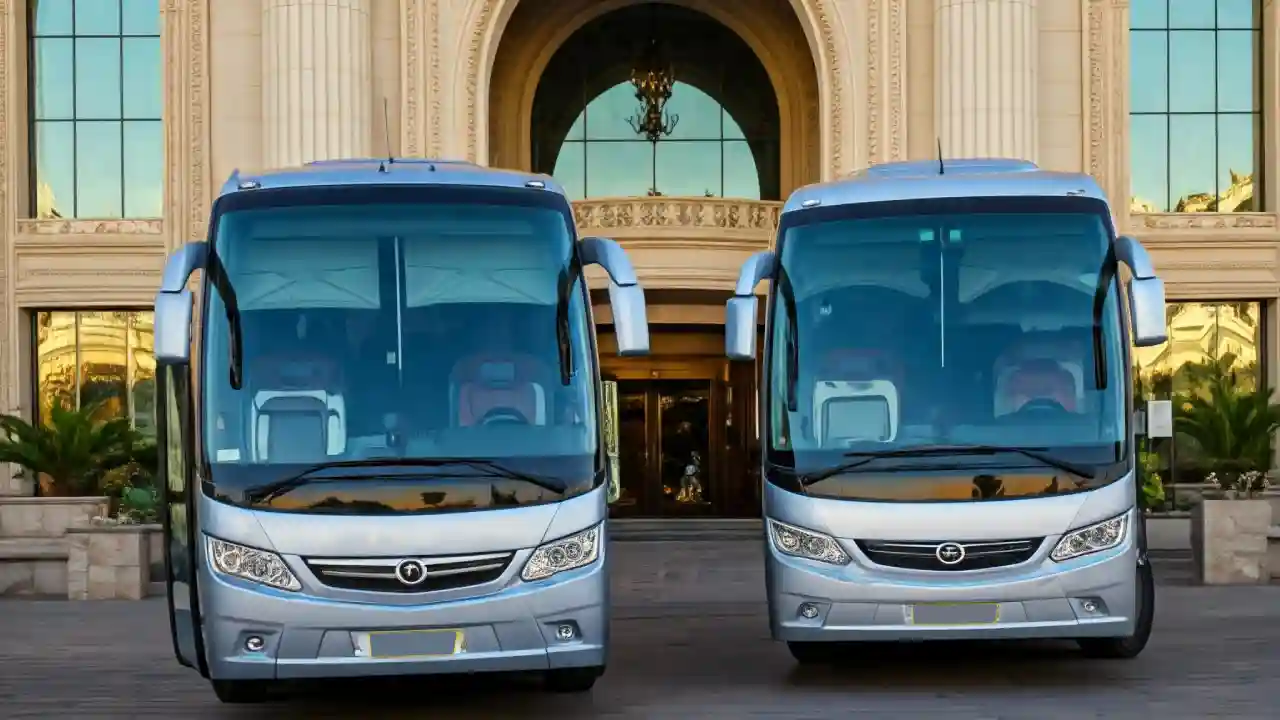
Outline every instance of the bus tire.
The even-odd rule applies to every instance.
[[[271,685],[269,681],[253,680],[211,680],[215,694],[222,703],[231,704],[252,704],[265,702],[268,698]]]
[[[812,642],[790,641],[786,643],[792,656],[801,665],[831,664],[838,656],[837,648],[842,645],[829,642]]]
[[[1134,659],[1145,649],[1153,627],[1155,600],[1155,585],[1151,564],[1149,560],[1137,567],[1138,607],[1136,626],[1134,634],[1127,637],[1105,638],[1081,638],[1076,641],[1086,657],[1100,659]]]
[[[544,678],[544,685],[547,691],[557,693],[580,693],[590,691],[599,677],[604,673],[604,666],[597,667],[582,667],[553,669],[546,672]]]

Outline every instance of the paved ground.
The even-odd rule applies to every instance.
[[[767,639],[758,542],[698,543],[619,543],[612,546],[616,557],[614,647],[610,670],[589,696],[551,696],[518,679],[417,682],[406,686],[336,685],[317,698],[263,706],[221,706],[203,681],[174,662],[161,600],[134,603],[0,602],[0,718],[167,718],[171,720],[207,718],[517,718],[837,718],[857,712],[859,718],[1024,718],[1031,720],[1103,718],[1276,718],[1280,684],[1280,588],[1205,588],[1189,586],[1186,562],[1157,560],[1160,590],[1156,633],[1146,653],[1135,661],[1106,663],[1081,659],[1071,645],[1001,646],[925,645],[882,651],[842,668],[798,671],[784,647]],[[412,698],[411,704],[380,701],[383,697]]]

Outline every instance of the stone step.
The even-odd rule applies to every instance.
[[[68,543],[64,538],[33,537],[0,539],[0,562],[9,561],[13,562],[43,560],[66,560],[69,554]]]

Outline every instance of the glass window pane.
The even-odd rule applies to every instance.
[[[565,137],[566,140],[584,140],[586,136],[585,126],[586,128],[586,117],[585,113],[580,113],[574,121]]]
[[[34,63],[33,111],[35,119],[70,119],[74,117],[74,99],[73,40],[66,38],[34,40]]]
[[[34,36],[65,35],[71,35],[73,31],[72,14],[72,0],[38,0],[33,3],[34,11],[32,26]]]
[[[77,165],[76,192],[77,200],[76,217],[117,218],[122,217],[122,130],[120,121],[104,122],[77,122],[75,148],[80,161]]]
[[[722,195],[722,169],[721,144],[718,140],[704,141],[660,142],[656,147],[656,187],[664,196],[717,197]]]
[[[564,186],[567,195],[571,200],[584,199],[586,195],[586,185],[585,144],[580,142],[566,142],[561,147],[557,157],[553,177]]]
[[[635,100],[633,86],[628,82],[616,85],[597,96],[586,106],[585,129],[588,140],[613,139],[632,140],[638,137],[628,122],[636,113],[640,104]]]
[[[160,119],[162,115],[162,90],[163,84],[161,47],[159,38],[132,38],[123,40],[123,105],[124,117],[132,119]]]
[[[646,141],[591,143],[586,147],[587,170],[586,181],[586,194],[587,198],[645,196],[654,185],[653,170],[654,146]],[[589,132],[591,127],[589,119],[588,124]]]
[[[79,38],[75,41],[76,55],[75,91],[77,119],[118,119],[121,115],[121,42],[118,38]],[[79,3],[78,8],[87,3]]]
[[[1164,29],[1168,27],[1167,0],[1131,0],[1130,7],[1130,27],[1135,29],[1142,28]]]
[[[76,361],[76,333],[74,312],[39,312],[35,314],[36,332],[36,378],[38,402],[37,417],[42,422],[48,422],[54,405],[60,405],[68,409],[75,409],[77,400]]]
[[[1168,34],[1163,32],[1133,32],[1130,36],[1131,64],[1131,112],[1162,112],[1168,110]]]
[[[745,141],[725,141],[724,146],[724,196],[730,198],[761,199],[761,192],[759,171],[750,145]]]
[[[150,312],[131,312],[130,316],[129,333],[129,364],[131,376],[129,380],[131,397],[132,423],[137,430],[149,436],[155,436],[155,367],[154,352],[154,314]]]
[[[1130,118],[1131,180],[1131,212],[1167,212],[1169,207],[1168,201],[1169,193],[1168,183],[1169,137],[1168,131],[1169,115],[1137,115]]]
[[[35,142],[36,218],[43,219],[75,216],[75,125],[69,121],[52,122],[38,122],[35,126]]]
[[[124,192],[124,216],[130,218],[157,218],[163,216],[164,148],[163,129],[161,121],[131,121],[124,124],[123,150]]]
[[[126,312],[94,311],[80,313],[79,333],[80,403],[82,408],[97,404],[102,406],[98,418],[127,417],[128,410],[127,373],[127,352],[126,339],[128,316]]]
[[[1249,29],[1258,27],[1256,8],[1257,0],[1217,0],[1217,24],[1218,28]]]
[[[1222,212],[1250,212],[1260,210],[1254,203],[1256,161],[1258,156],[1256,141],[1258,119],[1257,115],[1219,115],[1217,134],[1218,150],[1217,165],[1217,186],[1221,195],[1218,210]]]
[[[1212,70],[1215,60],[1215,33],[1208,31],[1175,31],[1169,33],[1169,76],[1172,80],[1169,90],[1169,110],[1175,112],[1213,112],[1215,108],[1215,96]]]
[[[1215,115],[1196,115],[1178,116],[1170,117],[1170,185],[1171,201],[1175,203],[1174,212],[1209,212],[1215,204],[1216,186],[1216,162]]]
[[[160,35],[160,11],[159,0],[122,0],[122,32],[126,35]]]
[[[722,109],[723,119],[723,138],[731,140],[741,140],[746,138],[745,134],[742,128],[739,124],[728,111]]]
[[[1252,31],[1224,31],[1218,33],[1217,88],[1217,110],[1225,112],[1248,112],[1257,109],[1256,100],[1257,85],[1255,72],[1257,53],[1255,42],[1257,34]]]
[[[1215,23],[1215,3],[1211,0],[1169,0],[1169,26],[1173,28],[1213,28]]]
[[[721,106],[715,99],[701,89],[687,83],[675,82],[671,96],[664,109],[676,120],[673,131],[668,137],[681,140],[696,139],[717,139],[721,137]]]
[[[80,35],[120,35],[120,6],[118,0],[82,0],[75,3],[75,34]]]

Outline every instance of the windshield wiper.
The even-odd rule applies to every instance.
[[[211,251],[208,256],[207,267],[210,282],[223,300],[226,316],[228,322],[230,359],[229,364],[229,381],[232,389],[241,389],[243,380],[243,355],[241,318],[236,293],[216,252]]]
[[[814,472],[797,474],[800,485],[807,486],[838,474],[852,470],[879,459],[893,458],[926,457],[936,455],[992,455],[1002,453],[1013,453],[1022,455],[1043,464],[1086,479],[1095,479],[1095,473],[1088,467],[1047,454],[1042,448],[992,445],[956,445],[938,444],[879,451],[855,451],[846,453],[845,457],[858,458],[853,460]]]
[[[459,465],[466,466],[506,479],[524,481],[543,489],[560,494],[565,491],[565,486],[555,479],[516,471],[496,461],[484,458],[452,457],[448,458],[373,458],[357,460],[334,461],[312,465],[289,477],[247,489],[244,495],[252,502],[265,502],[311,482],[365,478],[369,476],[346,474],[312,477],[317,473],[329,469],[391,467],[436,468]]]

